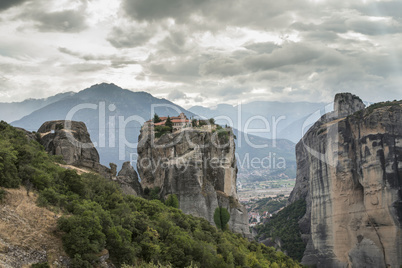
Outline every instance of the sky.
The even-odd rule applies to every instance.
[[[402,1],[345,0],[121,0],[0,0],[0,102],[22,101],[27,98],[42,98],[69,91],[77,92],[98,83],[107,82],[135,91],[146,91],[157,97],[168,99],[187,108],[196,105],[213,106],[219,103],[234,104],[259,100],[291,102],[299,101],[320,102],[330,102],[336,92],[352,92],[367,101],[375,102],[402,98]]]

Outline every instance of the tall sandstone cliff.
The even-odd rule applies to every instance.
[[[302,263],[319,267],[400,267],[402,261],[402,102],[392,102],[377,104],[365,109],[360,98],[348,93],[336,94],[334,112],[325,115],[310,128],[296,147],[297,169],[296,185],[289,199],[290,203],[302,198],[307,200],[307,212],[299,222],[303,237],[307,244]]]
[[[219,138],[217,133],[207,129],[201,129],[187,128],[177,132],[165,134],[159,138],[155,138],[152,126],[148,122],[142,127],[139,139],[137,168],[141,179],[142,188],[151,188],[160,187],[160,196],[165,199],[170,193],[178,196],[180,209],[186,213],[207,219],[211,224],[215,225],[213,217],[215,209],[219,207],[226,208],[230,214],[229,228],[233,231],[249,237],[247,210],[238,201],[236,186],[237,172],[234,137],[231,129],[224,129],[228,135],[224,135]]]

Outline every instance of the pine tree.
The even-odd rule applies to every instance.
[[[161,122],[161,120],[159,116],[155,113],[154,115],[153,122],[156,123]]]
[[[217,207],[215,210],[214,215],[214,221],[218,229],[224,230],[228,227],[227,226],[228,221],[229,223],[230,215],[226,208]]]
[[[168,117],[166,121],[165,126],[170,128],[170,132],[172,132],[173,128],[173,124],[169,116]]]

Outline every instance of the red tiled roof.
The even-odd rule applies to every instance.
[[[172,121],[172,123],[186,123],[190,121],[187,119],[174,119],[170,121]]]
[[[174,123],[188,123],[191,121],[186,117],[178,116],[174,116],[170,118],[173,124]],[[168,117],[160,117],[161,122],[156,123],[153,125],[157,126],[161,126],[165,125],[166,121]],[[151,119],[146,122],[152,122],[152,119]]]

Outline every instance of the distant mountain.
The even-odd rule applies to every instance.
[[[135,164],[137,151],[136,146],[142,123],[152,118],[155,112],[160,116],[176,115],[183,111],[187,117],[195,117],[196,113],[187,110],[165,99],[156,98],[145,92],[135,92],[123,89],[113,84],[98,84],[77,93],[70,94],[11,123],[14,126],[21,127],[31,131],[36,131],[45,121],[69,119],[84,122],[99,153],[101,164],[107,165],[111,162],[121,165],[125,161],[133,161],[133,167]],[[260,179],[279,175],[283,173],[294,178],[296,168],[295,164],[294,143],[290,141],[281,139],[274,142],[268,139],[252,135],[246,135],[234,128],[234,133],[238,137],[236,141],[239,167],[239,177],[247,178],[251,175]],[[232,106],[227,105],[228,111],[234,110]],[[277,164],[282,159],[285,164]]]
[[[236,129],[232,129],[236,138],[236,147],[238,170],[238,178],[242,181],[259,181],[283,178],[296,178],[295,144],[289,140],[281,139],[272,140],[253,135],[247,134]]]
[[[58,101],[62,99],[73,95],[73,92],[69,92],[65,93],[61,93],[54,96],[48,98],[38,99],[28,99],[21,102],[4,103],[0,103],[0,120],[7,121],[5,122],[10,122],[21,119],[22,117],[27,115],[33,112],[50,104]]]
[[[250,132],[245,128],[252,129],[259,129],[266,128],[270,130],[260,133],[252,131],[250,133],[266,138],[273,138],[288,139],[295,143],[299,141],[302,136],[302,127],[304,123],[303,119],[316,112],[324,109],[327,103],[295,102],[293,103],[266,101],[256,101],[250,103],[232,106],[233,105],[220,104],[213,108],[208,108],[200,106],[191,107],[189,111],[207,118],[216,117],[222,117],[216,122],[223,124],[230,124],[225,118],[230,118],[235,128],[245,132]]]
[[[144,121],[149,120],[156,113],[161,116],[176,115],[183,111],[189,117],[195,116],[194,114],[171,102],[165,99],[154,98],[151,94],[144,92],[135,92],[123,89],[113,84],[104,84],[98,84],[57,101],[35,111],[19,120],[12,122],[13,126],[24,128],[31,131],[36,131],[45,121],[70,119],[71,120],[81,121],[86,124],[92,140],[95,143],[101,157],[101,163],[107,165],[111,162],[121,164],[134,158],[136,153],[136,143],[138,139],[140,128]]]

